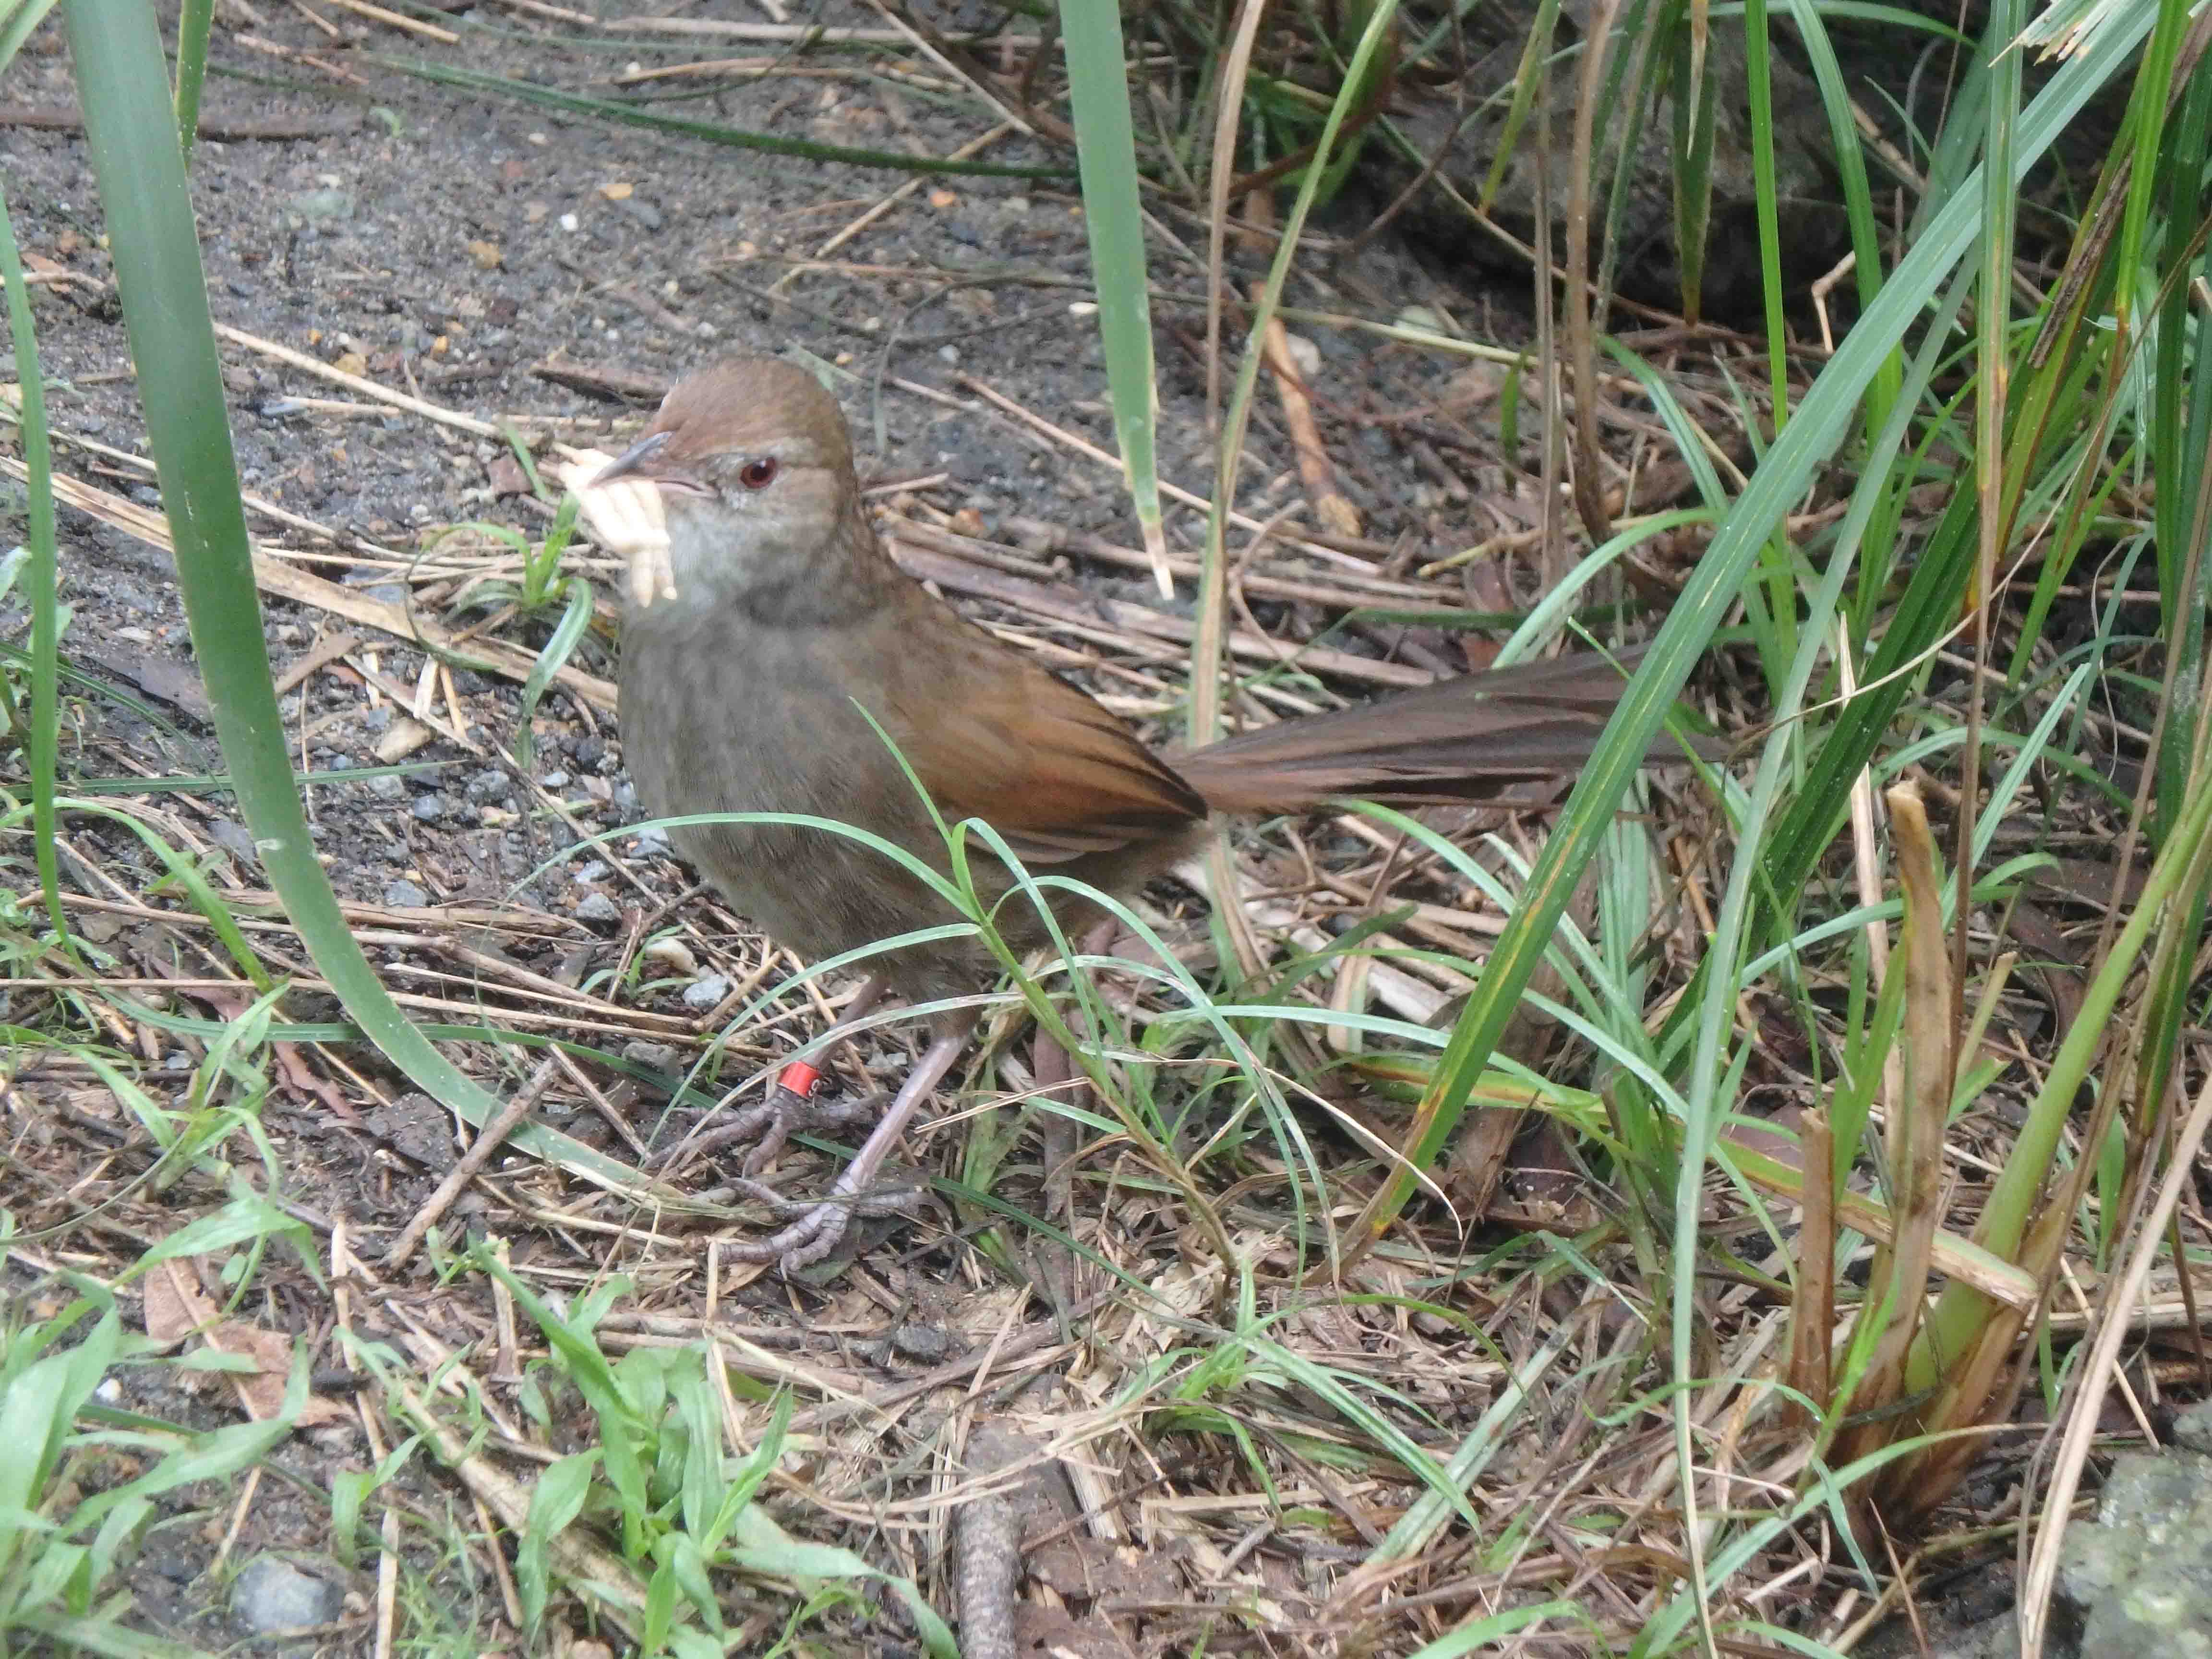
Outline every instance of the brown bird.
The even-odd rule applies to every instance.
[[[665,516],[665,545],[637,549],[621,652],[619,727],[641,802],[655,817],[760,811],[812,816],[860,828],[945,870],[944,836],[901,766],[901,756],[949,823],[979,817],[997,829],[1023,862],[1126,896],[1194,847],[1211,812],[1283,814],[1347,795],[1404,805],[1490,800],[1514,784],[1557,777],[1584,763],[1620,693],[1621,672],[1599,657],[1563,658],[1447,681],[1345,711],[1285,720],[1168,760],[1154,754],[1116,715],[935,599],[892,563],[865,511],[839,404],[807,372],[776,359],[741,357],[696,374],[671,391],[641,441],[582,485],[586,501],[621,479],[651,481]],[[672,827],[670,841],[738,910],[802,956],[817,960],[959,918],[919,877],[861,842],[803,825],[721,823]],[[825,1201],[744,1255],[797,1267],[829,1252],[912,1114],[955,1060],[975,1017],[964,1011],[936,1017],[933,1040]],[[973,937],[933,939],[882,957],[864,1002],[885,986],[916,1002],[973,995],[997,977],[997,963]],[[997,914],[1008,944],[1023,951],[1047,942],[1044,926],[1018,899]],[[813,1076],[807,1067],[776,1090],[769,1144],[778,1144]],[[971,861],[987,904],[1012,884],[1003,867],[986,854]]]

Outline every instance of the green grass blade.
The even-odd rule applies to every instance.
[[[27,482],[27,560],[25,597],[32,613],[31,696],[27,748],[32,772],[34,860],[48,917],[58,940],[66,946],[70,935],[60,900],[55,808],[58,748],[58,618],[56,519],[52,480],[52,449],[45,411],[42,377],[27,289],[4,193],[0,193],[0,277],[4,279],[21,400],[20,416]]]
[[[665,116],[624,102],[586,97],[480,71],[420,60],[364,52],[358,60],[433,82],[508,97],[521,102],[616,124],[636,126],[720,145],[805,159],[927,175],[955,175],[1029,179],[1065,179],[1068,168],[948,160],[781,137],[746,130]]]
[[[184,0],[179,15],[174,106],[179,143],[182,155],[188,159],[196,138],[213,15],[213,0]]]

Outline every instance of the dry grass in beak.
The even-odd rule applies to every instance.
[[[601,483],[593,482],[615,458],[595,451],[581,451],[577,459],[556,469],[560,483],[577,495],[584,520],[596,538],[627,562],[630,599],[637,607],[648,610],[656,600],[677,599],[662,500],[657,486],[651,479],[625,476]]]

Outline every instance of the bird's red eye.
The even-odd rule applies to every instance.
[[[740,469],[738,475],[741,485],[750,490],[763,489],[775,480],[779,471],[778,463],[774,458],[763,457],[747,461]]]

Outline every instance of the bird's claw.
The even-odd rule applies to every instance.
[[[725,1256],[744,1261],[775,1262],[787,1277],[828,1256],[836,1249],[855,1216],[912,1215],[919,1204],[921,1188],[913,1185],[863,1194],[852,1192],[842,1176],[827,1198],[811,1205],[787,1199],[764,1183],[747,1179],[733,1183],[740,1191],[771,1206],[781,1217],[795,1217],[788,1225],[764,1240],[725,1243],[720,1247]]]
[[[872,1122],[883,1109],[882,1095],[857,1097],[801,1094],[778,1083],[771,1087],[764,1099],[714,1129],[696,1133],[679,1143],[659,1161],[656,1172],[667,1176],[702,1157],[726,1147],[751,1143],[739,1166],[744,1177],[756,1177],[776,1158],[796,1130],[822,1133],[846,1130]]]

